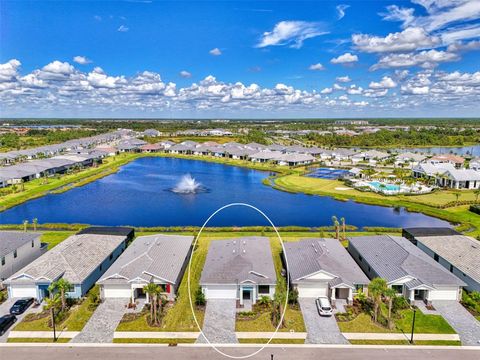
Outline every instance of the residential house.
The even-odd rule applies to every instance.
[[[236,299],[241,306],[246,302],[255,303],[262,296],[273,298],[276,285],[276,274],[271,251],[269,239],[265,237],[244,237],[235,239],[211,241],[206,260],[201,276],[200,285],[207,300],[212,299]]]
[[[409,152],[398,154],[395,158],[394,166],[399,167],[405,166],[411,168],[414,166],[418,165],[418,164],[426,159],[426,156],[420,154]]]
[[[130,298],[132,303],[139,297],[146,296],[148,301],[148,294],[144,294],[143,287],[152,282],[161,287],[163,293],[170,302],[174,300],[185,270],[188,263],[192,248],[193,236],[187,236],[154,234],[154,235],[137,237],[101,278],[98,282],[102,298]]]
[[[427,160],[429,162],[433,164],[451,164],[455,166],[455,168],[460,169],[463,165],[465,161],[465,159],[459,156],[451,154],[443,154],[439,155],[436,155]]]
[[[291,242],[284,243],[285,253],[283,254],[284,266],[289,272],[289,277],[291,288],[298,290],[299,297],[314,298],[321,296],[328,296],[334,305],[337,298],[338,299],[346,300],[350,304],[353,300],[353,296],[359,291],[363,291],[369,283],[369,279],[365,275],[338,240],[330,238],[314,238]]]
[[[40,256],[46,251],[46,247],[41,245],[41,233],[30,232],[8,231],[0,231],[0,289],[2,280],[3,281],[28,264]]]
[[[288,154],[284,154],[280,155],[274,159],[277,164],[279,165],[290,166],[294,166],[310,164],[316,160],[313,156],[309,154],[293,153],[286,153]]]
[[[480,242],[472,237],[466,236],[450,228],[408,228],[403,230],[403,235],[415,245],[457,277],[467,284],[465,288],[470,291],[476,291],[480,292]]]
[[[380,277],[386,280],[387,284],[412,303],[416,300],[424,301],[428,305],[434,300],[460,300],[462,287],[467,284],[452,274],[404,237],[384,235],[376,236],[349,237],[348,252],[370,279]]]
[[[50,284],[62,278],[66,279],[71,284],[71,288],[66,295],[73,298],[79,298],[85,295],[106,270],[110,267],[125,249],[128,236],[90,234],[86,233],[71,236],[8,278],[4,283],[8,289],[9,298],[35,297],[39,302],[48,295],[48,288]]]

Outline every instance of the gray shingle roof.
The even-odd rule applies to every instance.
[[[128,283],[131,279],[140,278],[148,282],[152,276],[166,281],[170,283],[175,284],[185,262],[188,262],[188,256],[194,236],[165,235],[157,234],[156,235],[142,236],[135,239],[132,243],[102,277],[98,282],[101,284],[111,284]]]
[[[200,284],[235,284],[249,281],[258,284],[276,284],[276,274],[272,257],[269,239],[265,237],[243,237],[241,238],[225,240],[216,240],[211,242],[204,267],[201,275]]]
[[[16,249],[27,243],[29,243],[42,235],[39,233],[28,232],[10,231],[0,231],[0,258],[12,252]]]
[[[40,257],[4,281],[5,284],[16,283],[15,279],[23,274],[32,278],[32,283],[42,279],[53,281],[60,277],[64,278],[73,284],[80,284],[127,238],[122,236],[83,234],[71,236]]]
[[[335,276],[341,280],[339,283],[343,282],[350,285],[357,284],[368,284],[369,280],[345,249],[336,239],[326,238],[315,238],[313,239],[304,239],[294,242],[286,242],[284,245],[288,263],[288,267],[292,283],[297,284],[299,279],[318,272],[322,270]]]
[[[372,236],[352,237],[348,239],[350,243],[359,253],[377,275],[387,280],[387,282],[392,282],[406,276],[410,276],[429,286],[442,285],[463,286],[465,283],[453,275],[405,238],[386,235],[380,235],[376,236]]]
[[[417,240],[446,260],[464,273],[470,276],[471,278],[480,283],[480,242],[470,237],[462,235],[448,235],[446,236],[436,236],[416,237],[415,239]]]

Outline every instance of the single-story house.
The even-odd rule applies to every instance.
[[[293,153],[286,153],[288,154],[283,154],[274,159],[280,165],[289,166],[293,166],[310,164],[316,160],[313,156],[309,154]]]
[[[270,161],[275,161],[284,154],[283,153],[279,151],[262,150],[260,151],[255,153],[249,156],[250,160],[253,162],[258,162],[262,163]]]
[[[101,278],[98,282],[102,298],[130,298],[133,304],[138,297],[146,296],[148,302],[148,294],[144,294],[143,287],[152,282],[159,285],[168,299],[173,301],[187,265],[191,254],[193,237],[189,236],[155,234],[136,238]]]
[[[412,303],[417,300],[430,304],[432,300],[460,300],[462,287],[467,286],[465,282],[459,279],[444,268],[405,238],[397,236],[379,235],[377,236],[365,236],[349,238],[348,252],[371,280],[377,277],[386,279],[387,284]]]
[[[472,237],[462,235],[454,230],[449,228],[408,228],[403,230],[404,236],[420,249],[444,267],[449,271],[467,284],[465,288],[469,291],[476,291],[480,292],[480,242]]]
[[[76,234],[68,238],[20,270],[4,281],[10,298],[32,297],[40,301],[48,295],[48,288],[51,283],[63,278],[71,283],[71,288],[66,295],[73,298],[79,298],[85,295],[106,270],[110,267],[125,249],[127,240],[126,236],[89,234]]]
[[[148,144],[141,146],[140,149],[143,152],[147,153],[158,152],[161,150],[162,150],[162,146],[159,144]]]
[[[162,133],[159,131],[155,129],[148,129],[143,132],[144,137],[145,136],[152,137],[157,137],[161,135]]]
[[[464,165],[465,159],[459,156],[451,154],[442,154],[440,155],[436,155],[431,158],[427,161],[433,164],[447,164],[445,163],[451,164],[455,166],[455,168],[460,168]]]
[[[234,239],[211,241],[205,264],[201,274],[200,285],[206,299],[236,299],[241,306],[247,301],[254,304],[262,295],[273,299],[277,280],[269,239],[265,237],[243,237]]]
[[[343,299],[350,303],[353,301],[353,297],[358,291],[362,291],[367,287],[369,280],[338,240],[330,238],[314,238],[291,242],[284,243],[285,253],[283,254],[284,266],[289,272],[289,278],[291,287],[298,290],[299,297],[313,297],[326,296],[330,298],[333,305],[336,299]]]
[[[425,160],[427,158],[424,155],[410,152],[405,152],[396,156],[394,164],[396,165],[394,166],[399,166],[406,165],[411,167],[417,165],[421,162]]]
[[[9,231],[0,231],[0,289],[2,287],[1,282],[9,277],[19,270],[27,265],[40,256],[46,251],[46,247],[42,246],[40,233],[31,232]]]

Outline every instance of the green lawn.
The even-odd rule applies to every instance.
[[[75,306],[70,309],[68,317],[61,323],[56,325],[57,331],[81,331],[92,315],[94,311],[89,309],[90,301],[87,296],[80,304]],[[15,326],[14,331],[52,331],[52,328],[48,324],[49,320],[49,316],[44,317],[32,321],[28,321],[28,316]]]
[[[50,250],[68,237],[76,233],[73,231],[47,231],[49,232],[44,232],[42,233],[41,242],[44,243],[48,243],[48,250]]]
[[[411,310],[402,310],[401,313],[402,317],[394,321],[395,325],[394,329],[390,330],[374,323],[370,316],[364,313],[359,314],[355,319],[347,322],[338,322],[338,325],[341,331],[346,333],[351,332],[358,333],[384,333],[399,332],[410,333],[413,313]],[[441,315],[425,315],[418,309],[416,313],[415,333],[444,334],[454,334],[456,333]]]
[[[410,345],[410,342],[407,340],[350,340],[349,342],[353,345]],[[462,346],[461,341],[436,340],[428,341],[414,341],[414,345],[422,345],[427,346],[425,345],[446,346]]]

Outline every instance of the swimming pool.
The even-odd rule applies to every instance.
[[[348,172],[347,170],[331,168],[318,168],[310,172],[307,176],[309,177],[325,179],[330,179],[334,180],[340,178]]]
[[[382,183],[377,181],[373,181],[368,183],[375,188],[375,189],[383,191],[398,191],[400,190],[400,186],[398,185],[386,183]]]

